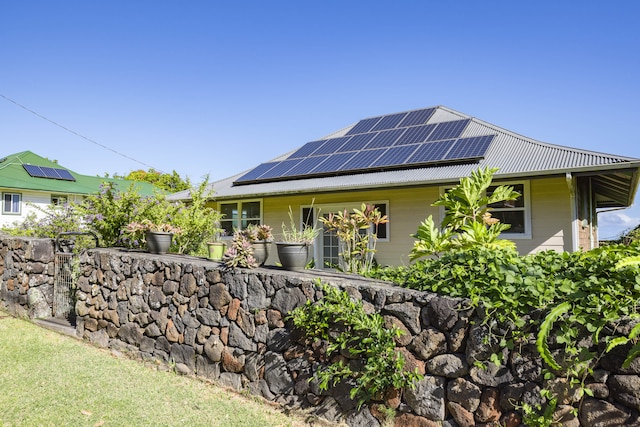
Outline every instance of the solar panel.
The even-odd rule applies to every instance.
[[[317,156],[309,157],[303,160],[287,172],[287,176],[307,175],[330,156],[325,155],[323,156]]]
[[[26,164],[24,164],[23,167],[27,172],[30,176],[35,177],[70,181],[75,181],[75,177],[66,169],[56,168]]]
[[[373,127],[380,119],[380,116],[375,118],[365,119],[357,123],[350,131],[345,134],[350,135],[369,132]]]
[[[401,165],[405,163],[411,155],[416,149],[418,145],[409,145],[405,146],[401,146],[391,147],[386,150],[386,152],[371,164],[371,167],[381,167],[386,166]]]
[[[338,170],[345,171],[350,171],[355,170],[364,169],[368,167],[386,151],[386,149],[381,148],[379,149],[369,150],[365,150],[357,153],[350,159],[341,166]]]
[[[375,138],[373,138],[365,148],[367,149],[374,148],[388,147],[393,145],[398,138],[406,129],[393,129],[379,132]]]
[[[285,175],[287,171],[294,167],[302,161],[302,159],[294,159],[290,160],[285,160],[277,163],[271,168],[265,172],[261,176],[260,174],[260,179],[276,178]]]
[[[391,129],[395,128],[406,116],[406,113],[398,113],[400,114],[395,114],[382,117],[380,120],[371,130],[372,131]]]
[[[57,169],[57,171],[61,178],[62,179],[64,180],[75,181],[75,178],[68,170],[64,169]]]
[[[433,114],[436,110],[434,108],[425,109],[409,112],[404,119],[397,127],[404,127],[425,124]]]
[[[46,176],[39,166],[32,165],[28,164],[24,164],[23,166],[30,176],[35,177],[40,177],[45,178]]]
[[[352,152],[347,153],[339,153],[331,155],[323,162],[318,165],[317,167],[312,170],[312,174],[313,173],[333,172],[339,170],[342,165],[352,157],[356,154]]]
[[[395,143],[395,145],[402,145],[409,144],[418,143],[426,141],[428,137],[433,130],[436,126],[434,123],[429,125],[418,126],[407,129]]]
[[[348,141],[337,150],[337,152],[355,151],[359,151],[365,147],[378,133],[368,133],[366,134],[361,134],[352,136]]]
[[[456,140],[447,140],[443,141],[439,141],[430,143],[421,144],[408,160],[409,163],[423,163],[436,162],[444,159],[448,152],[454,144]]]
[[[327,141],[325,140],[318,140],[316,141],[308,142],[295,152],[287,158],[301,158],[306,157],[310,155]]]
[[[473,158],[485,157],[484,156],[495,136],[496,135],[485,135],[487,136],[482,136],[458,139],[455,145],[447,155],[446,160]]]
[[[337,138],[329,139],[312,153],[315,155],[330,154],[336,152],[350,137],[341,137]]]
[[[432,141],[448,139],[457,138],[461,135],[464,129],[469,122],[469,118],[464,120],[452,121],[438,124],[436,128],[429,137],[428,140]]]
[[[263,174],[276,165],[279,162],[270,162],[268,163],[264,163],[259,165],[250,171],[239,178],[238,181],[249,181],[257,179]]]
[[[366,171],[367,169],[378,170],[409,168],[414,165],[423,167],[428,164],[473,160],[484,156],[495,135],[489,135],[466,138],[460,138],[471,119],[455,120],[446,122],[430,123],[437,108],[419,110],[376,117],[361,120],[342,136],[308,142],[282,161],[264,163],[241,177],[236,183],[241,184],[255,182],[302,178],[332,174],[345,174]]]

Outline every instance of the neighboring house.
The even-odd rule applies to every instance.
[[[493,207],[492,215],[512,227],[502,236],[514,241],[522,254],[548,249],[563,251],[595,248],[598,244],[597,213],[602,210],[627,207],[632,204],[638,185],[640,159],[606,154],[539,142],[442,106],[425,109],[367,118],[248,171],[211,184],[214,191],[212,205],[226,215],[222,226],[231,230],[253,222],[271,225],[277,233],[282,223],[288,221],[289,206],[293,209],[297,221],[339,210],[359,207],[362,202],[376,204],[391,220],[380,234],[376,259],[382,265],[401,265],[410,263],[408,258],[419,223],[431,214],[439,223],[445,211],[432,205],[445,190],[476,169],[487,166],[500,169],[494,176],[494,184],[510,184],[523,195],[519,200]],[[315,243],[315,266],[336,265],[339,243],[334,235],[324,232]],[[170,196],[176,199],[189,198],[186,191]]]
[[[62,205],[68,202],[78,202],[86,195],[98,193],[102,184],[106,182],[114,183],[121,190],[127,190],[135,181],[82,175],[65,168],[54,162],[28,151],[25,151],[0,158],[0,191],[2,195],[2,201],[0,215],[0,226],[8,226],[24,221],[31,212],[41,217],[42,211],[37,208],[45,209],[50,205]],[[140,194],[149,195],[153,194],[154,186],[145,182],[135,182],[135,187]]]

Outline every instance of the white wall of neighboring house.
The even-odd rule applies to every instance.
[[[0,212],[0,227],[12,226],[23,222],[31,213],[35,214],[39,218],[45,215],[44,211],[51,205],[53,196],[61,196],[66,197],[67,202],[80,201],[83,196],[61,194],[37,191],[30,191],[10,189],[0,189],[2,196],[2,208]],[[21,194],[20,213],[16,214],[12,213],[5,213],[4,208],[4,193]]]

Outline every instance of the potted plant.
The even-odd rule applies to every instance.
[[[219,229],[214,233],[214,237],[213,241],[207,242],[209,258],[214,261],[222,261],[226,247],[226,242],[220,240],[226,233],[224,229]]]
[[[133,237],[144,237],[149,252],[155,254],[165,254],[168,252],[172,242],[173,235],[181,233],[182,229],[166,223],[154,223],[147,219],[143,219],[142,221],[129,223],[126,227],[126,232],[130,234]]]
[[[272,239],[272,228],[267,225],[257,225],[251,224],[243,230],[237,230],[235,231],[229,248],[225,252],[223,260],[228,267],[237,267],[254,268],[263,265],[268,257],[269,253],[269,249]]]
[[[282,236],[281,240],[276,242],[277,251],[280,263],[285,269],[296,271],[303,270],[306,266],[309,259],[310,249],[314,241],[319,234],[321,230],[306,224],[298,228],[293,218],[293,213],[290,205],[289,207],[289,227],[283,221],[282,228]]]

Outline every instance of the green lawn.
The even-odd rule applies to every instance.
[[[267,404],[235,393],[231,393],[199,380],[156,369],[139,361],[113,356],[109,350],[100,349],[81,341],[41,328],[30,322],[13,318],[0,310],[0,425],[5,426],[241,426],[288,426],[297,427],[310,425],[301,418],[288,417]]]

